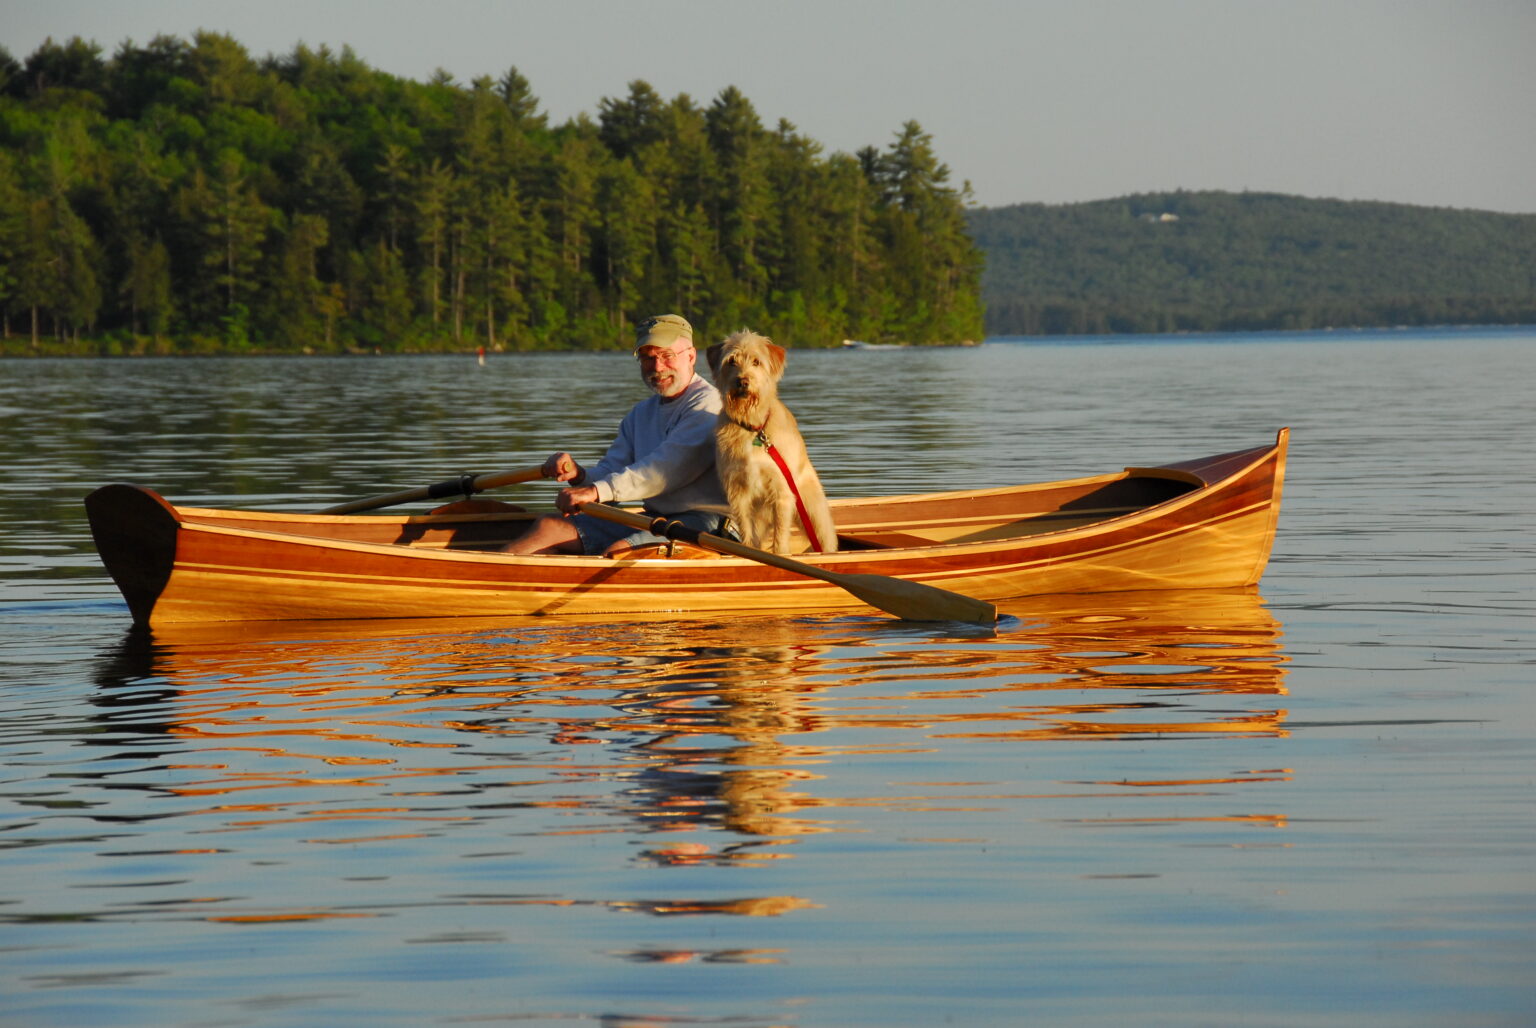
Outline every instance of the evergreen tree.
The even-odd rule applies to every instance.
[[[200,167],[178,197],[177,211],[190,230],[193,248],[190,254],[197,267],[196,280],[202,284],[192,298],[206,325],[216,324],[231,343],[241,347],[249,341],[249,309],[244,302],[257,291],[253,273],[259,262],[272,213],[249,183],[240,153],[227,149],[219,155],[211,178]]]
[[[605,98],[599,101],[599,138],[615,158],[635,157],[645,147],[662,139],[664,134],[663,101],[651,86],[643,80],[635,80],[629,84],[629,95],[621,100]]]
[[[270,279],[271,286],[263,294],[266,301],[262,328],[271,337],[292,349],[319,345],[325,336],[324,284],[320,278],[317,255],[327,242],[328,225],[324,218],[313,214],[296,214],[281,235],[275,272]]]
[[[451,199],[458,190],[454,172],[435,159],[431,166],[422,172],[415,190],[416,241],[418,250],[422,255],[419,273],[419,301],[426,309],[431,335],[435,337],[445,317],[445,278],[449,231],[448,213]]]
[[[656,245],[656,211],[649,183],[639,174],[629,159],[616,161],[598,181],[598,211],[601,219],[597,242],[603,284],[610,299],[608,312],[615,334],[625,325],[635,323],[646,314],[637,306],[646,268]]]
[[[522,133],[545,128],[545,117],[538,112],[539,101],[532,91],[530,81],[514,67],[510,67],[498,83],[498,93],[509,114],[513,125]]]
[[[769,275],[762,254],[772,246],[768,221],[774,199],[768,179],[768,159],[765,132],[753,106],[734,86],[723,90],[705,113],[705,122],[717,172],[712,193],[714,220],[724,258],[733,275],[735,286],[732,307],[727,324],[761,319]]]

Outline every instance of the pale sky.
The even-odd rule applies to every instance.
[[[462,83],[518,67],[557,124],[627,91],[630,81],[643,78],[667,99],[683,92],[705,105],[729,84],[740,88],[770,128],[784,117],[831,152],[888,145],[904,121],[915,119],[929,132],[956,185],[969,180],[977,204],[1064,203],[1175,189],[1222,189],[1536,213],[1536,0],[772,0],[432,0],[0,0],[0,43],[22,62],[48,37],[93,39],[109,57],[125,39],[142,45],[161,33],[189,38],[199,28],[228,33],[258,58],[306,46],[348,47],[373,68],[421,81],[441,67]]]

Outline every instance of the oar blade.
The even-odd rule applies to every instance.
[[[993,604],[967,596],[909,580],[864,574],[840,574],[836,582],[862,601],[903,620],[931,622],[949,621],[993,625],[997,622],[997,610]]]

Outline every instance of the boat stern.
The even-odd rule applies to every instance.
[[[153,491],[127,484],[111,484],[97,489],[86,496],[84,501],[94,542],[102,561],[127,602],[136,625],[148,625],[151,614],[171,575],[175,559],[179,523],[174,507]]]

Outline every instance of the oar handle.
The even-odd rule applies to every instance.
[[[338,515],[376,509],[424,499],[433,499],[461,495],[465,496],[502,486],[543,478],[542,466],[514,470],[476,475],[467,474],[431,485],[353,501],[321,510],[319,514]]]

